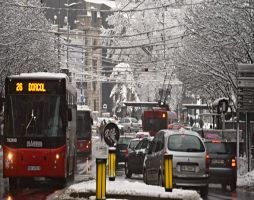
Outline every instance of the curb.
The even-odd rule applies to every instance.
[[[120,199],[137,200],[157,200],[168,199],[177,200],[181,200],[184,198],[176,198],[162,197],[158,196],[158,197],[151,196],[153,197],[143,196],[126,195],[114,194],[106,194],[106,198]],[[89,197],[95,197],[95,194],[93,193],[77,192],[73,192],[68,195],[73,198],[83,198],[92,199]]]

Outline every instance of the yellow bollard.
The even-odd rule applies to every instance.
[[[108,159],[108,172],[109,180],[111,181],[115,181],[116,171],[116,149],[115,147],[111,147],[109,148]]]
[[[107,159],[105,158],[96,158],[96,200],[105,200],[106,198],[106,163]]]
[[[164,183],[165,187],[165,191],[168,192],[172,192],[173,184],[173,162],[172,164],[173,160],[173,155],[165,154],[164,157],[164,175],[165,175],[164,177],[165,181]]]

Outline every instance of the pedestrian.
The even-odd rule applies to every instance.
[[[105,127],[107,123],[105,119],[104,118],[101,122],[99,130],[100,130],[101,142],[103,140],[104,130]]]

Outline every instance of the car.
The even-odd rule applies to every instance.
[[[195,132],[181,128],[182,129],[177,130],[173,130],[169,129],[161,130],[157,132],[153,139],[148,151],[145,157],[143,167],[143,179],[145,183],[150,184],[154,184],[162,186],[164,185],[164,155],[169,154],[173,155],[172,168],[173,166],[173,186],[176,187],[191,188],[196,189],[200,191],[202,197],[206,197],[208,193],[209,179],[209,165],[206,149],[203,141],[199,134]]]
[[[230,187],[231,191],[236,191],[237,173],[236,152],[236,142],[229,142],[221,140],[207,140],[206,139],[205,144],[209,157],[209,167],[210,177],[209,182],[212,183],[219,183],[222,185],[222,189],[225,190],[228,184]]]
[[[120,124],[124,126],[124,132],[129,132],[127,133],[134,132],[138,132],[142,127],[142,126],[139,121],[135,118],[131,117],[123,117],[125,118],[121,118],[119,121],[119,125]]]
[[[148,132],[140,131],[136,133],[135,137],[138,138],[150,137],[150,133]]]
[[[128,152],[128,150],[127,149],[130,142],[130,141],[135,137],[131,135],[121,135],[119,138],[119,139],[116,145],[116,163],[118,166],[118,163],[123,162],[125,162],[125,158]]]
[[[148,149],[150,142],[151,144],[152,138],[150,137],[145,137],[141,139],[132,139],[139,142],[137,144],[132,150],[128,151],[128,153],[126,157],[125,166],[125,174],[127,178],[131,178],[132,174],[142,174],[143,172],[143,162]]]

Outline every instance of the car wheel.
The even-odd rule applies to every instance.
[[[145,169],[143,169],[143,182],[146,184],[148,184],[147,179],[147,174]]]
[[[236,189],[236,181],[232,181],[234,182],[230,183],[230,188],[231,192],[234,192]]]
[[[12,191],[17,189],[18,187],[18,178],[9,178],[9,190]]]
[[[225,191],[226,191],[227,187],[227,184],[223,183],[220,185],[222,186],[222,190]]]
[[[208,186],[206,186],[201,188],[200,189],[200,193],[202,198],[207,198],[208,194],[208,188],[209,190]]]
[[[125,162],[125,174],[127,178],[131,178],[132,174],[132,173],[128,166],[128,162]]]

